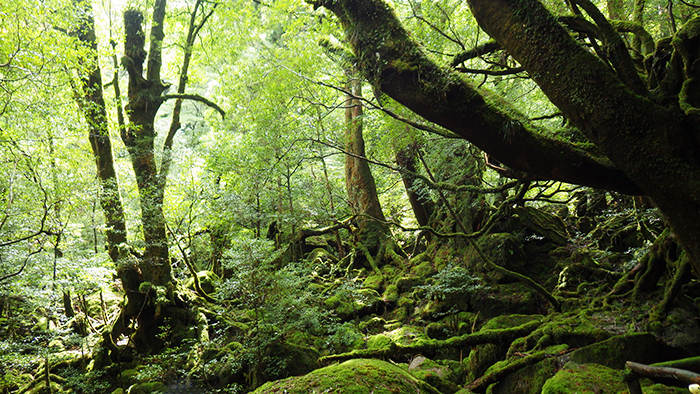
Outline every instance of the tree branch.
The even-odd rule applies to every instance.
[[[211,101],[203,97],[196,94],[167,94],[160,97],[164,100],[175,99],[182,99],[191,100],[195,101],[200,102],[214,109],[225,119],[225,111],[218,106],[218,105]]]
[[[389,6],[381,0],[316,0],[314,5],[327,7],[338,16],[342,25],[346,28],[346,38],[353,49],[368,80],[386,94],[424,118],[458,134],[511,168],[547,179],[552,179],[630,194],[642,194],[641,189],[624,173],[610,164],[605,157],[598,157],[569,142],[544,137],[545,131],[540,129],[494,94],[477,90],[473,82],[446,68],[441,67],[428,58],[403,27]]]

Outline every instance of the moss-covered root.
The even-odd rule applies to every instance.
[[[684,281],[690,274],[690,264],[688,259],[683,252],[678,262],[676,268],[676,272],[673,279],[666,287],[663,300],[653,308],[650,319],[659,321],[665,319],[674,301],[681,290],[681,287]]]
[[[486,255],[473,238],[469,238],[470,244],[483,260],[487,264],[491,267],[500,272],[519,281],[524,283],[532,288],[546,298],[557,312],[561,312],[561,305],[558,299],[543,287],[532,279],[524,275],[507,269],[496,264],[490,259]]]
[[[551,355],[545,351],[541,351],[509,363],[502,368],[499,368],[479,378],[467,386],[467,390],[480,393],[485,392],[487,387],[492,384],[497,382],[502,378],[520,369],[538,362]]]
[[[540,319],[537,319],[513,328],[483,330],[472,334],[468,334],[443,340],[429,339],[417,342],[413,344],[404,346],[393,342],[385,347],[377,349],[362,349],[340,354],[326,356],[319,359],[319,363],[326,364],[332,362],[347,360],[357,358],[379,358],[394,357],[400,355],[431,354],[442,349],[451,349],[462,348],[489,343],[511,343],[514,339],[527,335],[538,328],[542,323]]]

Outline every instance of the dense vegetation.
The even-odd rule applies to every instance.
[[[700,380],[700,233],[699,154],[700,5],[684,0],[537,1],[533,0],[337,1],[130,0],[124,3],[54,0],[0,2],[0,393],[279,393],[335,392],[520,393],[681,393]]]

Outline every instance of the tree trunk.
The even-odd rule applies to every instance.
[[[357,221],[359,229],[359,240],[368,250],[373,255],[377,253],[383,242],[387,239],[389,230],[386,224],[379,200],[374,179],[365,157],[365,145],[363,137],[363,111],[361,102],[356,97],[361,96],[361,81],[357,76],[357,72],[349,72],[349,80],[347,89],[353,95],[347,95],[346,100],[345,116],[346,124],[345,134],[346,150],[350,153],[345,156],[345,181],[348,198],[353,212],[358,215]]]
[[[145,39],[142,27],[143,15],[137,10],[128,10],[124,13],[125,35],[125,55],[122,62],[129,74],[128,96],[129,102],[127,106],[129,120],[129,124],[122,137],[130,155],[138,187],[145,246],[144,256],[140,264],[141,273],[144,281],[159,286],[169,285],[172,281],[170,266],[164,214],[162,208],[164,194],[156,163],[154,141],[156,136],[154,118],[163,101],[160,94],[167,88],[160,80],[161,48],[165,10],[165,0],[157,0],[154,8],[148,65],[147,78],[143,77],[143,64],[146,59],[146,53],[144,49]]]
[[[86,57],[82,63],[79,74],[82,91],[81,103],[80,107],[85,115],[88,125],[88,134],[96,166],[100,189],[99,194],[99,199],[106,221],[106,233],[108,254],[113,261],[117,262],[119,255],[119,246],[127,243],[127,237],[124,212],[119,191],[119,187],[114,165],[111,143],[109,135],[106,107],[103,94],[102,78],[97,55],[97,46],[92,9],[89,2],[82,0],[77,3],[81,17],[81,22],[77,32],[77,37],[88,49]]]
[[[537,0],[470,0],[469,5],[479,25],[522,65],[551,101],[599,149],[599,153],[547,137],[521,115],[488,92],[480,93],[471,82],[433,63],[408,35],[389,7],[382,0],[317,0],[313,4],[327,7],[338,16],[366,77],[385,93],[422,116],[462,136],[507,166],[536,176],[625,193],[649,195],[665,215],[691,260],[696,276],[700,276],[700,146],[698,139],[698,105],[690,94],[697,72],[685,55],[683,91],[664,92],[678,95],[679,105],[668,105],[670,101],[655,102],[655,96],[647,92],[619,36],[588,1],[576,1],[598,25],[611,63],[606,64],[576,41]],[[682,47],[696,33],[688,32],[673,44]]]
[[[411,144],[396,152],[395,159],[398,166],[408,172],[401,172],[401,177],[411,206],[416,220],[420,226],[427,226],[434,209],[434,204],[432,200],[422,195],[419,191],[420,184],[417,177],[413,175],[418,173],[417,163],[418,159],[417,150],[420,148],[415,144]]]

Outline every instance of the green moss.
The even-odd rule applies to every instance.
[[[437,390],[413,376],[398,366],[380,360],[356,359],[316,370],[304,376],[285,379],[267,383],[253,392],[257,394],[278,393],[284,392],[288,394],[327,393],[364,394],[414,393],[419,394],[425,393],[440,394]]]
[[[360,322],[359,327],[360,331],[365,333],[376,334],[382,332],[386,323],[384,319],[380,317],[374,316],[367,320]]]
[[[428,339],[424,332],[422,328],[414,326],[403,326],[394,330],[383,333],[390,338],[396,343],[403,346],[407,346],[412,344],[416,342]]]
[[[395,302],[399,300],[399,292],[398,288],[399,287],[394,284],[392,284],[387,286],[384,292],[382,297],[385,302]]]
[[[197,277],[200,283],[200,286],[205,293],[210,294],[214,292],[218,286],[221,280],[220,277],[211,271],[197,271]],[[185,281],[185,286],[192,290],[195,290],[194,285],[194,279],[190,277]]]
[[[624,368],[626,361],[632,361],[644,363],[650,363],[654,362],[657,355],[662,353],[662,347],[654,336],[650,334],[637,333],[627,335],[617,336],[582,348],[572,353],[571,357],[571,361],[581,364],[590,363],[594,363],[613,368],[620,369]]]
[[[623,380],[623,372],[596,364],[578,364],[570,362],[565,365],[563,369],[545,383],[542,389],[542,394],[563,394],[578,393],[582,394],[593,393],[626,393],[627,387]]]
[[[377,273],[371,275],[366,278],[363,284],[363,287],[377,291],[380,291],[383,283],[384,279],[381,273],[377,272]]]
[[[367,349],[381,349],[390,347],[393,343],[391,338],[383,334],[371,335],[367,340]]]
[[[643,394],[688,394],[688,390],[685,388],[667,386],[660,384],[654,384],[649,380],[645,379],[642,383]]]
[[[437,272],[430,261],[424,261],[419,264],[411,269],[411,274],[417,277],[422,278],[427,278],[433,275]]]

